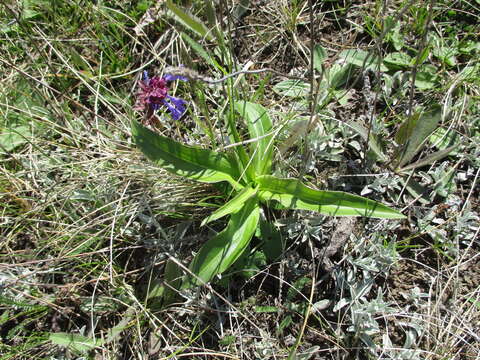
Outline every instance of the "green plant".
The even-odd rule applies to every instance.
[[[241,100],[229,100],[230,110],[226,117],[227,127],[231,135],[231,141],[237,145],[223,152],[187,146],[159,134],[134,121],[132,125],[133,136],[139,149],[152,161],[172,173],[205,183],[227,182],[229,186],[225,188],[225,198],[233,197],[204,220],[202,225],[230,214],[230,219],[225,229],[202,246],[190,265],[190,271],[195,275],[185,279],[184,284],[199,284],[210,281],[216,275],[224,272],[237,261],[248,246],[259,225],[261,206],[294,209],[313,210],[325,215],[342,216],[366,216],[391,219],[404,218],[402,214],[379,203],[359,196],[342,192],[314,190],[296,179],[282,179],[271,175],[273,164],[274,134],[273,125],[266,109],[261,105]],[[238,113],[246,122],[249,138],[243,142],[235,126]],[[244,148],[243,143],[249,143],[248,149]]]
[[[159,134],[136,121],[132,121],[132,133],[138,147],[154,163],[174,174],[204,183],[226,183],[226,186],[219,186],[223,191],[226,202],[203,221],[202,225],[230,215],[226,228],[204,244],[194,258],[189,267],[192,276],[185,276],[180,285],[181,270],[170,261],[166,274],[171,286],[155,290],[155,296],[172,298],[171,288],[183,288],[208,282],[231,267],[235,262],[245,260],[245,252],[256,232],[263,242],[264,258],[272,260],[272,254],[282,254],[282,244],[274,230],[262,217],[262,207],[281,209],[297,209],[314,211],[331,216],[366,216],[380,218],[398,219],[405,217],[398,212],[375,201],[343,192],[314,190],[297,179],[286,179],[273,176],[274,142],[277,133],[267,110],[261,105],[250,101],[238,100],[239,95],[227,70],[218,63],[202,46],[183,33],[182,38],[205,60],[226,76],[221,81],[227,81],[227,100],[223,105],[225,122],[230,144],[219,151],[184,145],[168,137]],[[153,111],[162,108],[167,108],[174,120],[180,120],[185,110],[183,100],[170,97],[167,93],[166,80],[199,80],[212,83],[217,81],[202,76],[185,67],[169,69],[163,79],[155,78],[149,79],[147,74],[141,85],[142,91],[136,106],[138,110],[146,110],[146,120],[154,129],[158,120]],[[352,69],[350,65],[344,66],[336,65],[327,71],[320,87],[330,89],[316,99],[318,111],[335,98],[340,99],[346,95],[341,87],[347,80]],[[182,25],[196,35],[209,38],[206,26],[197,19],[168,1],[167,6]],[[276,85],[274,90],[281,95],[307,98],[310,94],[310,84],[295,80],[287,80]],[[320,72],[328,54],[318,45],[314,48],[313,67]],[[209,115],[205,114],[208,124],[202,126],[211,141],[213,149],[217,146]],[[221,34],[215,33],[221,52],[227,54],[227,62],[232,60]],[[367,53],[362,54],[361,63],[374,63]],[[345,53],[343,57],[356,59],[358,54]],[[239,124],[239,117],[245,121],[245,130]]]

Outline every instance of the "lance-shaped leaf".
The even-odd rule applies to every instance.
[[[149,290],[147,297],[149,301],[149,307],[153,309],[160,309],[173,303],[178,297],[178,291],[181,287],[183,278],[183,272],[180,266],[175,261],[170,258],[166,262],[163,279],[162,283],[154,284]]]
[[[359,49],[349,49],[341,52],[339,57],[344,59],[345,62],[362,68],[374,70],[374,71],[378,69],[381,71],[388,71],[388,69],[382,62],[380,58],[372,53]]]
[[[397,157],[398,161],[398,168],[404,167],[421,149],[424,143],[428,138],[437,128],[442,116],[442,109],[440,105],[436,104],[429,110],[422,113],[416,113],[409,117],[400,127],[395,137],[396,142],[403,146]]]
[[[272,123],[266,109],[262,105],[243,101],[235,103],[235,108],[247,122],[250,139],[254,141],[250,145],[250,152],[253,157],[252,163],[255,170],[256,175],[261,175],[269,173],[272,165],[273,145],[273,135],[267,135],[272,129]]]
[[[259,191],[258,195],[262,201],[277,201],[284,207],[294,209],[300,209],[316,211],[326,215],[337,216],[366,216],[368,217],[398,219],[406,217],[404,215],[378,202],[359,196],[337,191],[325,191],[315,190],[294,179],[282,179],[267,175],[256,178],[259,187]]]
[[[239,190],[243,188],[236,179],[239,178],[238,171],[235,166],[231,164],[225,155],[206,149],[197,148],[184,145],[166,137],[160,135],[143,126],[137,122],[132,121],[132,133],[135,139],[136,144],[147,157],[156,164],[173,173],[185,177],[202,182],[211,183],[224,181],[228,181],[235,189]]]
[[[199,20],[195,17],[193,15],[189,14],[182,9],[176,5],[170,0],[167,0],[166,4],[169,9],[174,13],[178,20],[182,23],[187,27],[202,37],[212,40],[213,38],[207,27]]]
[[[255,233],[259,219],[259,209],[257,197],[251,197],[244,205],[242,209],[232,215],[226,228],[211,239],[202,247],[195,257],[190,267],[193,274],[204,282],[210,281],[214,276],[223,272],[229,268],[240,256],[244,251]],[[192,277],[186,281],[186,286],[194,284],[202,284],[197,278]]]
[[[400,169],[398,169],[398,172],[403,172],[420,167],[422,167],[430,164],[443,158],[453,151],[457,149],[459,145],[455,145],[444,150],[440,150],[423,158],[412,164],[410,164]]]
[[[299,80],[294,80],[288,79],[290,80],[285,80],[280,82],[273,87],[273,91],[278,94],[282,96],[295,98],[304,97],[308,96],[310,92],[310,84],[306,82]]]
[[[59,332],[55,333],[49,333],[49,339],[53,344],[68,348],[70,350],[81,353],[85,353],[94,349],[101,346],[105,342],[100,339],[94,339],[78,334]]]
[[[357,121],[347,121],[346,124],[355,131],[362,137],[364,141],[368,141],[370,148],[378,158],[382,161],[386,161],[387,158],[383,151],[380,143],[376,135],[371,132]]]
[[[256,194],[258,189],[247,186],[235,196],[235,197],[215,211],[209,216],[202,221],[201,226],[202,226],[210,222],[218,219],[222,217],[230,214],[236,212],[241,209],[245,202]]]

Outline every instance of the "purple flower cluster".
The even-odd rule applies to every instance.
[[[171,117],[175,120],[179,120],[185,112],[187,103],[185,100],[168,95],[168,82],[176,80],[181,80],[185,81],[188,79],[182,76],[166,74],[165,76],[161,77],[155,76],[150,78],[147,71],[143,71],[143,79],[139,83],[140,88],[137,96],[137,100],[134,108],[135,110],[152,112],[164,107],[170,112]]]

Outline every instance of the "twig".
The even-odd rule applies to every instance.
[[[202,81],[211,84],[218,84],[224,82],[230,78],[235,77],[239,75],[246,74],[256,74],[266,72],[270,72],[280,76],[293,79],[302,80],[306,81],[306,79],[302,77],[294,76],[285,74],[276,70],[269,68],[264,68],[256,70],[241,70],[227,75],[221,78],[216,79],[199,74],[198,72],[192,69],[185,67],[165,67],[164,72],[172,75],[176,75],[183,76],[191,80],[198,81]]]

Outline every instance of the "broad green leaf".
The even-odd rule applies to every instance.
[[[471,56],[475,54],[476,51],[480,52],[480,42],[476,42],[472,40],[462,40],[458,45],[458,51],[463,54]]]
[[[385,39],[393,44],[394,48],[398,51],[402,49],[404,45],[404,37],[401,32],[401,23],[395,17],[391,16],[386,16],[384,23],[384,28],[383,30],[386,34]]]
[[[376,55],[367,52],[363,50],[357,49],[351,49],[347,50],[343,50],[339,57],[344,59],[346,63],[350,64],[367,69],[375,70],[379,69],[381,71],[388,71],[388,69]]]
[[[472,82],[474,83],[478,82],[478,78],[480,77],[480,68],[479,63],[477,63],[474,65],[465,66],[461,72],[459,74],[460,78],[466,81]]]
[[[248,186],[238,193],[235,197],[215,211],[209,216],[202,221],[201,226],[202,226],[210,222],[218,219],[222,217],[236,212],[241,209],[245,202],[257,193],[257,188],[253,188]]]
[[[181,144],[169,138],[157,134],[133,120],[132,125],[132,133],[137,145],[146,156],[153,162],[167,170],[177,175],[186,177],[201,182],[212,183],[224,181],[228,181],[232,186],[238,190],[243,188],[236,180],[238,177],[238,170],[230,163],[225,155],[210,150],[197,148]]]
[[[204,282],[210,281],[214,276],[223,272],[229,268],[240,256],[244,252],[255,232],[259,219],[259,212],[258,199],[255,197],[249,199],[241,210],[232,215],[226,228],[205,244],[196,255],[190,267],[191,271]],[[186,285],[195,284],[199,285],[202,282],[192,277]]]
[[[355,121],[347,121],[347,125],[355,131],[362,137],[364,141],[368,141],[370,148],[378,158],[382,161],[386,161],[387,157],[384,153],[382,149],[381,145],[377,139],[377,137],[375,134],[371,133],[365,127],[359,123]]]
[[[467,300],[470,302],[480,310],[480,301],[475,300],[475,298],[468,298]],[[480,1],[476,1],[479,3],[480,5]]]
[[[327,215],[334,216],[366,216],[368,217],[398,219],[406,217],[401,213],[375,201],[359,196],[342,192],[315,190],[306,186],[296,179],[282,179],[272,176],[267,175],[256,178],[256,180],[259,185],[259,191],[258,195],[262,201],[278,201],[284,208],[311,210]]]
[[[181,268],[173,260],[169,259],[166,264],[165,268],[164,277],[164,283],[163,285],[165,289],[163,295],[163,306],[167,306],[174,302],[178,295],[178,291],[175,291],[181,288],[183,272]]]
[[[406,164],[414,157],[428,138],[436,129],[441,119],[441,115],[442,111],[441,106],[437,104],[432,107],[429,111],[414,114],[407,119],[400,127],[395,137],[398,144],[402,145],[402,148],[397,157],[398,161],[398,168],[402,168]]]
[[[263,252],[259,251],[254,251],[250,253],[249,251],[244,251],[240,257],[235,263],[232,267],[231,273],[237,274],[248,280],[257,275],[264,269],[267,264],[267,258]],[[227,279],[227,277],[224,278]]]
[[[282,96],[297,98],[302,97],[307,97],[310,92],[310,84],[305,82],[301,80],[297,80],[289,79],[290,80],[285,80],[278,83],[273,87],[274,92]]]
[[[2,133],[0,133],[0,150],[12,151],[17,147],[29,142],[28,140],[32,135],[31,126],[21,125],[19,126],[2,130]]]
[[[419,160],[414,163],[410,164],[399,169],[398,170],[399,172],[403,172],[421,167],[432,164],[432,163],[441,159],[447,156],[453,151],[457,149],[459,145],[455,145],[448,148],[441,150],[438,151],[426,156]]]
[[[416,87],[421,90],[428,90],[433,89],[436,85],[438,77],[437,77],[435,73],[435,69],[433,66],[433,70],[432,72],[430,67],[424,66],[417,73],[415,79],[415,87]]]
[[[412,64],[412,58],[407,54],[403,52],[396,52],[388,54],[383,61],[386,66],[390,69],[395,70],[404,69],[408,69]]]
[[[315,69],[319,72],[323,71],[322,70],[322,65],[328,56],[326,51],[321,45],[317,44],[314,46],[313,53],[313,65]]]
[[[406,145],[408,140],[412,135],[414,131],[420,117],[421,113],[417,111],[407,118],[404,121],[399,128],[395,135],[395,141],[400,145]]]
[[[354,66],[349,64],[333,64],[326,72],[329,84],[332,89],[337,89],[344,85],[352,76],[354,72]]]
[[[69,198],[71,200],[78,201],[95,202],[97,199],[96,195],[88,190],[80,189],[76,189],[78,190],[74,190],[72,194]]]
[[[451,146],[460,144],[457,131],[449,131],[443,128],[439,127],[430,136],[428,140],[432,145],[440,150],[444,150]]]
[[[22,14],[22,20],[29,20],[43,14],[41,12],[37,11],[37,6],[42,4],[40,2],[32,1],[23,1],[21,2],[23,10],[22,11],[21,16]]]
[[[431,191],[419,183],[411,177],[406,176],[399,179],[401,183],[406,189],[416,200],[425,205],[431,203],[432,199],[433,198],[429,197]]]
[[[421,51],[417,56],[413,58],[413,64],[414,66],[418,66],[422,65],[422,67],[425,66],[429,66],[434,67],[433,65],[429,64],[424,64],[424,63],[430,55],[431,54],[432,46],[429,45],[422,49]]]
[[[294,283],[290,286],[288,288],[286,295],[287,302],[294,302],[295,298],[299,295],[304,293],[303,291],[307,286],[311,286],[312,282],[311,278],[306,276],[302,276],[293,282]]]
[[[72,334],[60,332],[56,333],[49,333],[49,339],[53,344],[65,347],[71,350],[84,353],[90,351],[103,344],[103,342],[99,339],[94,340],[90,337],[86,337],[82,335],[78,334]]]
[[[251,163],[249,155],[246,150],[244,146],[240,145],[235,147],[232,157],[236,158],[231,162],[237,165],[241,174],[245,176],[249,182],[255,178],[255,170]],[[237,127],[238,116],[235,110],[235,101],[229,103],[229,111],[225,114],[225,118],[227,127],[228,135],[231,143],[240,144],[242,140],[238,132]]]
[[[285,242],[280,232],[272,222],[261,219],[260,222],[260,230],[261,238],[263,242],[262,249],[267,259],[271,262],[278,260],[284,251],[285,249]]]
[[[202,22],[192,15],[187,13],[182,9],[176,5],[170,0],[167,0],[166,4],[169,9],[174,13],[178,20],[191,30],[198,34],[199,36],[204,37],[210,40],[214,39],[213,38],[208,29]]]
[[[283,334],[284,330],[288,328],[293,322],[293,320],[292,315],[287,315],[281,322],[276,330],[276,333],[280,335],[281,334]]]
[[[181,287],[184,276],[181,267],[173,260],[169,258],[166,263],[162,281],[154,279],[150,285],[147,296],[149,309],[150,308],[154,310],[159,310],[173,303],[177,298],[179,293],[178,291]]]
[[[457,49],[454,47],[440,45],[440,46],[437,45],[432,48],[432,54],[447,65],[450,66],[455,66],[457,62],[456,60],[456,56],[458,53]]]
[[[273,134],[267,135],[272,129],[272,123],[267,111],[262,105],[244,101],[235,103],[235,108],[247,122],[250,138],[253,141],[250,145],[250,154],[252,157],[252,161],[256,176],[269,173],[272,165],[273,149]]]

